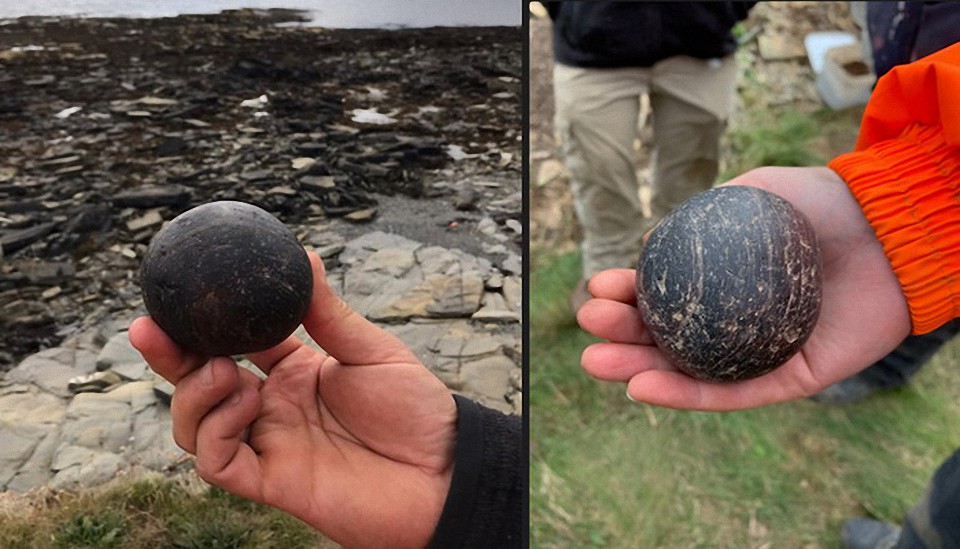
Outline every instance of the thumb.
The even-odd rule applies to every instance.
[[[325,271],[322,261],[316,253],[310,251],[308,255],[312,267],[314,280],[312,300],[302,322],[307,331],[318,345],[342,364],[349,365],[379,364],[401,362],[419,362],[413,353],[396,337],[375,325],[353,310],[333,292],[327,282]]]

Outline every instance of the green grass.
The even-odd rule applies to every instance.
[[[531,458],[531,546],[537,548],[596,547],[761,547],[838,547],[841,522],[852,516],[871,516],[895,522],[916,502],[939,463],[960,444],[960,340],[947,345],[909,386],[847,407],[829,407],[802,400],[748,411],[720,414],[669,410],[627,401],[622,384],[596,382],[579,369],[579,352],[594,339],[576,326],[565,301],[579,274],[576,254],[539,260],[531,278],[530,387]]]
[[[767,109],[746,115],[746,119],[731,130],[726,137],[729,148],[728,158],[720,176],[720,181],[726,181],[751,169],[763,166],[822,166],[838,155],[852,150],[863,108],[853,108],[841,111],[833,111],[825,107],[813,112],[801,112],[790,106]]]
[[[337,546],[303,523],[277,510],[228,494],[217,488],[160,477],[155,477],[118,483],[107,488],[80,493],[65,492],[45,497],[25,498],[14,508],[0,512],[0,547],[7,549],[142,548],[201,549],[320,548]]]

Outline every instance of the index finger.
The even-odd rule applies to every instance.
[[[813,394],[821,384],[808,366],[802,355],[798,354],[777,369],[760,377],[742,381],[725,383],[700,381],[680,372],[667,369],[651,368],[639,372],[628,381],[627,393],[630,399],[654,405],[680,409],[707,411],[730,411],[747,409],[800,398]]]
[[[138,350],[149,365],[156,373],[171,383],[175,385],[187,374],[201,367],[207,361],[206,357],[185,351],[179,346],[149,317],[139,317],[132,322],[128,331],[128,337],[132,346]]]
[[[632,269],[609,269],[596,274],[591,278],[588,287],[593,298],[606,299],[628,304],[636,305],[636,271]]]

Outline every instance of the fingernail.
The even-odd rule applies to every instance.
[[[630,394],[629,390],[629,386],[626,391],[626,397],[632,402],[637,402]]]

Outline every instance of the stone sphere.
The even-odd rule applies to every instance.
[[[187,350],[207,356],[229,356],[265,350],[281,342],[298,327],[310,303],[313,285],[312,271],[307,254],[291,231],[275,217],[253,205],[232,201],[220,201],[202,205],[183,213],[164,226],[152,239],[140,268],[141,289],[146,309],[157,324],[176,342]]]
[[[653,230],[643,248],[637,267],[637,301],[641,316],[653,339],[679,369],[695,378],[712,381],[735,381],[758,377],[780,366],[798,351],[812,332],[820,311],[822,288],[821,255],[817,237],[808,219],[785,199],[767,191],[745,186],[723,186],[696,195],[669,214]]]

